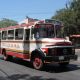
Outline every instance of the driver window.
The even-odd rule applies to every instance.
[[[25,32],[25,39],[28,40],[29,40],[30,33],[30,29],[26,29]]]

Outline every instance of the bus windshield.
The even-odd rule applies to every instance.
[[[55,36],[58,38],[63,38],[64,37],[63,32],[63,27],[60,26],[60,25],[56,25],[58,26],[55,26]]]
[[[41,38],[55,38],[53,37],[58,38],[63,38],[64,37],[62,31],[63,33],[62,27],[59,25],[55,26],[57,25],[54,26],[53,24],[37,24],[34,29],[34,38],[38,39]]]
[[[54,31],[54,26],[51,24],[37,24],[34,30],[34,37],[37,38],[53,38],[55,36]]]

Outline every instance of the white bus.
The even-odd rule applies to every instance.
[[[29,61],[32,63],[34,68],[37,69],[42,69],[42,67],[43,67],[45,63],[51,63],[51,62],[55,63],[59,63],[61,65],[68,65],[70,61],[75,60],[77,60],[77,55],[75,55],[75,51],[74,47],[70,41],[65,39],[65,37],[64,39],[61,33],[61,27],[63,26],[59,25],[50,23],[46,23],[45,21],[39,21],[37,22],[31,22],[27,24],[18,25],[14,26],[12,26],[5,28],[1,28],[0,31],[0,38],[1,44],[0,42],[1,47],[0,52],[1,50],[1,54],[4,56],[4,60],[10,60],[14,57],[12,56],[19,58]]]

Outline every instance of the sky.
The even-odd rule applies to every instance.
[[[26,16],[28,16],[32,18],[39,19],[48,19],[52,17],[54,14],[55,16],[56,11],[60,9],[64,8],[68,0],[0,0],[0,19],[5,18],[11,19],[19,22],[23,20],[23,18],[24,20]]]

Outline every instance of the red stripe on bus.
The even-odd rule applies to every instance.
[[[7,52],[7,54],[13,56],[24,59],[29,59],[29,54],[25,54],[14,52]]]

